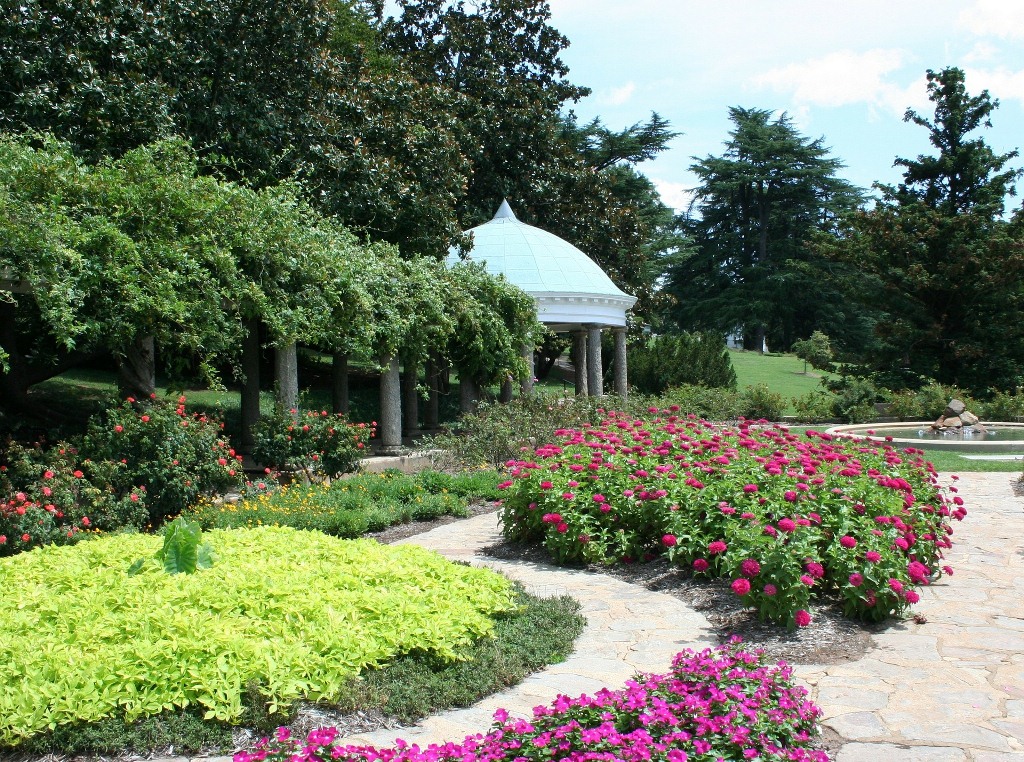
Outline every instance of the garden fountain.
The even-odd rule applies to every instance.
[[[826,432],[838,436],[863,438],[879,442],[886,442],[903,447],[926,447],[932,449],[945,449],[963,452],[1016,454],[1024,453],[1024,423],[1002,422],[981,423],[978,417],[966,409],[962,401],[953,398],[939,418],[932,422],[907,422],[878,425],[866,424],[834,426]]]

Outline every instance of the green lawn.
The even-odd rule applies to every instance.
[[[731,360],[737,375],[739,389],[759,384],[766,384],[771,391],[781,394],[787,398],[798,397],[819,388],[822,373],[808,366],[805,374],[803,361],[790,354],[770,354],[762,355],[756,352],[740,350],[729,350]]]

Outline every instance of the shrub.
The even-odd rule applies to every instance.
[[[956,398],[961,400],[966,404],[968,409],[977,412],[974,408],[979,407],[967,392],[956,387],[944,385],[931,381],[915,390],[905,390],[889,393],[889,414],[901,420],[933,421],[940,416],[950,400]]]
[[[305,471],[314,481],[356,471],[367,443],[374,433],[375,424],[350,423],[343,414],[330,414],[326,411],[293,411],[278,411],[262,418],[254,428],[253,458],[268,467],[283,469],[296,469]]]
[[[1018,390],[1014,392],[995,391],[989,401],[975,404],[977,409],[968,408],[981,417],[982,421],[1004,421],[1011,422],[1024,420],[1024,390]]]
[[[83,459],[73,445],[62,442],[47,450],[38,444],[30,448],[11,442],[6,449],[5,462],[0,468],[0,557],[51,543],[68,544],[76,541],[90,531],[110,531],[126,527],[142,528],[148,520],[145,489],[129,485],[125,464]]]
[[[487,734],[470,736],[463,741],[423,749],[400,741],[393,750],[342,745],[334,728],[315,730],[305,740],[294,738],[282,727],[271,740],[263,739],[253,752],[236,753],[234,762],[369,762],[381,759],[396,762],[524,762],[557,759],[610,759],[634,762],[653,759],[680,762],[690,759],[754,759],[779,762],[828,762],[827,754],[810,748],[821,711],[806,699],[806,690],[793,684],[791,667],[765,665],[761,656],[740,651],[735,643],[713,650],[680,652],[673,661],[671,673],[664,675],[640,674],[623,689],[598,691],[594,696],[560,697],[549,707],[537,706],[529,719],[512,718],[503,708],[496,711],[494,724]]]
[[[95,461],[119,462],[125,467],[116,473],[115,490],[123,492],[138,484],[145,489],[150,524],[157,526],[196,502],[200,497],[240,489],[244,480],[240,457],[221,434],[222,424],[202,414],[190,415],[185,412],[185,397],[179,397],[176,406],[154,399],[141,403],[131,398],[91,420],[81,446],[81,454]]]
[[[764,383],[745,387],[741,395],[740,403],[742,416],[753,419],[762,419],[772,421],[780,421],[785,412],[786,402],[781,394],[772,392]]]
[[[510,610],[514,602],[509,582],[492,571],[450,563],[436,554],[414,546],[387,546],[371,541],[346,541],[285,528],[264,527],[251,530],[214,531],[205,536],[218,558],[211,568],[174,576],[149,566],[133,576],[127,574],[130,560],[153,555],[162,545],[161,537],[138,534],[106,536],[70,547],[50,547],[0,560],[0,589],[19,591],[0,600],[0,744],[11,746],[48,728],[118,716],[129,721],[186,705],[204,708],[207,719],[238,720],[246,687],[253,686],[273,713],[299,698],[331,700],[357,672],[418,648],[440,660],[455,658],[463,646],[492,632],[495,613]],[[27,647],[38,640],[45,632],[45,647]]]
[[[673,386],[690,385],[735,389],[737,380],[723,336],[711,333],[658,334],[630,347],[630,383],[638,392],[649,394],[659,394]]]
[[[743,413],[743,402],[741,396],[735,390],[724,388],[712,388],[701,386],[683,385],[670,388],[656,398],[654,402],[658,409],[676,409],[683,414],[692,414],[698,417],[718,421],[737,420]]]
[[[533,457],[512,463],[501,519],[505,536],[512,541],[541,541],[558,563],[640,561],[660,554],[697,573],[732,579],[735,591],[765,618],[792,626],[808,623],[808,605],[815,595],[837,596],[848,614],[872,621],[901,613],[918,598],[912,588],[939,572],[943,549],[950,547],[948,517],[963,518],[962,498],[947,499],[937,487],[935,473],[915,449],[899,453],[887,446],[839,440],[810,431],[804,440],[780,428],[758,428],[745,421],[733,429],[675,416],[640,418],[611,413],[597,426],[562,432],[556,442],[538,447]]]
[[[441,450],[445,465],[460,467],[490,466],[496,469],[512,458],[518,457],[522,449],[551,438],[556,430],[580,425],[600,418],[606,406],[616,404],[617,398],[611,396],[599,397],[573,397],[552,399],[539,394],[514,399],[506,404],[481,403],[476,412],[464,415],[453,425],[446,427],[445,432],[425,441],[423,445]]]
[[[877,388],[870,380],[848,376],[844,376],[834,379],[826,379],[825,384],[827,389],[834,395],[833,404],[833,412],[834,416],[845,423],[861,423],[873,420],[876,416],[875,403],[884,400],[886,392]]]
[[[302,485],[295,484],[245,499],[235,504],[203,501],[186,514],[205,529],[277,525],[316,530],[339,537],[354,538],[371,531],[378,531],[393,525],[414,520],[428,520],[447,515],[466,516],[466,494],[482,491],[497,494],[498,475],[490,471],[471,478],[428,471],[414,477],[395,472],[379,474],[363,474],[325,484]]]
[[[819,423],[831,420],[835,415],[836,398],[834,394],[820,390],[810,392],[791,400],[796,420],[803,423]]]

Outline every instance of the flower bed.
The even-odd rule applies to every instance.
[[[510,582],[492,571],[453,564],[435,553],[413,546],[385,546],[369,540],[348,541],[282,527],[213,531],[206,536],[213,554],[212,566],[187,574],[167,574],[158,563],[133,567],[133,560],[152,557],[161,545],[161,537],[137,534],[110,535],[69,547],[50,546],[0,560],[0,589],[14,593],[0,598],[0,746],[14,746],[49,729],[123,716],[128,722],[176,708],[201,706],[208,719],[234,722],[242,715],[245,690],[256,691],[273,713],[299,699],[330,701],[359,672],[415,650],[443,661],[458,658],[465,646],[494,631],[495,616],[515,606]]]
[[[502,514],[504,536],[513,541],[542,541],[557,562],[628,562],[648,560],[661,553],[695,573],[730,579],[733,591],[765,618],[794,626],[808,625],[810,601],[821,594],[838,598],[847,614],[874,621],[903,612],[920,597],[914,588],[951,569],[941,564],[943,550],[951,547],[949,519],[965,517],[962,498],[944,495],[921,451],[832,438],[809,430],[803,439],[780,427],[766,428],[745,421],[731,428],[652,409],[650,419],[610,413],[596,426],[558,431],[558,443],[539,446],[531,458],[507,463],[512,477],[501,485],[508,491]]]
[[[487,734],[467,737],[463,742],[434,745],[423,751],[400,740],[392,750],[337,744],[337,730],[329,728],[314,731],[302,742],[281,729],[273,740],[262,739],[254,752],[237,753],[234,762],[429,762],[469,762],[511,760],[662,760],[673,762],[750,759],[828,762],[826,753],[810,748],[820,710],[805,699],[806,690],[792,684],[790,668],[783,664],[767,667],[759,655],[742,652],[735,643],[710,651],[683,651],[674,658],[672,672],[666,675],[642,675],[619,691],[601,690],[594,696],[560,697],[548,707],[535,707],[533,719],[517,719],[498,709],[493,727]]]

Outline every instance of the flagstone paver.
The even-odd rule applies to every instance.
[[[1024,762],[1024,500],[1013,473],[969,473],[956,483],[970,511],[966,520],[955,527],[955,545],[948,558],[957,575],[924,589],[916,611],[928,621],[897,623],[874,636],[875,647],[858,661],[828,666],[797,665],[796,672],[824,713],[824,724],[847,740],[835,762]],[[523,683],[479,702],[472,708],[443,713],[413,727],[350,738],[348,742],[387,745],[399,737],[424,746],[487,730],[495,708],[504,707],[513,714],[528,715],[533,706],[551,701],[559,694],[574,695],[620,685],[638,671],[666,671],[673,655],[684,647],[700,649],[716,642],[706,619],[676,598],[599,574],[522,562],[508,562],[486,557],[482,549],[500,539],[494,514],[488,514],[438,528],[407,540],[433,549],[452,559],[490,566],[521,582],[531,593],[542,595],[571,594],[580,601],[588,623],[570,658],[526,679]]]

